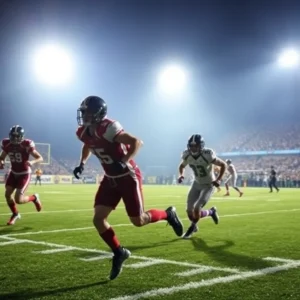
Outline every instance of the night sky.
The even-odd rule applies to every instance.
[[[253,124],[262,124],[276,122],[299,121],[300,103],[300,69],[290,70],[280,69],[276,64],[278,53],[286,47],[300,48],[300,1],[210,1],[144,0],[76,1],[10,0],[0,2],[0,102],[1,138],[6,137],[11,126],[18,123],[25,128],[28,137],[38,142],[51,142],[53,155],[78,157],[81,145],[75,136],[76,126],[76,111],[82,98],[91,94],[99,95],[107,101],[110,118],[119,120],[125,129],[144,140],[145,145],[139,159],[145,164],[167,164],[179,160],[180,152],[184,149],[188,136],[197,132],[202,133],[208,143],[214,143],[227,132]],[[75,69],[73,81],[66,86],[54,87],[41,84],[33,74],[31,62],[33,50],[40,45],[51,42],[63,45],[71,53]],[[157,91],[157,79],[159,70],[171,61],[184,66],[188,74],[188,85],[185,92],[171,97],[163,97]]]

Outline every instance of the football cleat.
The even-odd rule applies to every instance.
[[[212,207],[210,210],[212,211],[211,217],[216,225],[217,224],[219,223],[219,217],[217,212],[217,208],[216,207]]]
[[[198,231],[198,226],[194,224],[191,224],[191,225],[188,229],[186,233],[184,234],[182,238],[185,239],[189,239],[193,234],[194,233]]]
[[[125,260],[129,258],[131,254],[131,253],[128,249],[121,247],[120,252],[120,253],[114,255],[112,259],[112,267],[109,278],[111,280],[113,280],[118,277],[122,270],[122,266]]]
[[[167,221],[169,225],[171,225],[174,231],[177,236],[181,237],[183,233],[183,225],[178,216],[177,217],[176,208],[174,207],[170,207],[166,209],[167,217]]]
[[[12,215],[8,222],[7,221],[7,225],[14,225],[16,221],[16,220],[21,219],[21,215],[18,213],[16,214],[12,214]]]
[[[39,198],[39,194],[34,194],[35,198],[36,198],[33,202],[35,206],[37,211],[40,212],[42,210],[42,206],[41,202]]]

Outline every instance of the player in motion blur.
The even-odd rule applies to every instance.
[[[269,183],[270,193],[273,192],[273,186],[277,191],[278,193],[279,191],[279,189],[277,185],[277,172],[275,170],[274,166],[271,166],[271,170],[270,174]]]
[[[111,249],[113,253],[112,268],[109,276],[111,280],[115,279],[121,272],[123,263],[131,254],[129,250],[121,246],[119,241],[113,229],[108,222],[107,219],[111,212],[115,209],[122,198],[128,215],[132,224],[139,227],[162,220],[166,220],[171,225],[177,236],[183,235],[183,226],[177,215],[174,207],[170,207],[165,210],[152,209],[145,212],[144,209],[141,172],[133,159],[142,144],[141,140],[124,131],[119,122],[107,118],[107,104],[102,98],[95,96],[89,96],[83,100],[78,110],[77,115],[79,127],[77,131],[77,136],[83,143],[79,166],[74,169],[74,176],[79,179],[79,174],[83,174],[84,166],[92,152],[98,158],[104,170],[105,174],[101,182],[95,197],[93,222],[100,236]]]
[[[225,181],[226,193],[224,196],[230,196],[229,187],[230,183],[234,189],[238,192],[240,197],[242,197],[243,193],[237,186],[236,184],[237,178],[237,174],[235,166],[233,165],[231,160],[229,159],[226,160],[227,166],[227,170],[229,173],[229,175]]]
[[[202,218],[209,216],[213,219],[214,223],[218,225],[219,219],[216,207],[213,207],[207,211],[202,209],[209,200],[214,191],[215,187],[219,187],[222,178],[226,169],[226,164],[222,159],[218,158],[213,150],[208,148],[204,148],[205,144],[203,137],[199,134],[194,134],[189,139],[187,145],[187,150],[184,151],[182,155],[182,160],[179,166],[179,172],[178,183],[182,182],[184,178],[184,170],[187,165],[191,167],[194,173],[194,179],[187,197],[187,214],[191,224],[187,231],[182,238],[190,238],[194,232],[198,231],[197,222]],[[217,178],[215,178],[213,167],[213,165],[219,166],[220,170]]]
[[[32,201],[38,212],[42,209],[41,203],[38,194],[26,196],[24,194],[31,180],[31,167],[35,164],[43,161],[41,154],[35,149],[35,145],[32,140],[24,138],[24,130],[20,125],[15,125],[10,129],[9,138],[3,139],[1,144],[2,150],[0,157],[0,168],[4,169],[5,159],[8,155],[11,165],[11,169],[6,181],[5,190],[5,197],[8,205],[12,213],[11,217],[7,223],[7,225],[13,225],[21,216],[18,211],[16,204],[24,204]],[[33,156],[34,160],[29,160],[30,156]],[[14,190],[15,191],[14,198],[13,196]]]

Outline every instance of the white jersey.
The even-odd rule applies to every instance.
[[[230,174],[231,175],[235,175],[236,177],[237,174],[235,166],[233,164],[229,164],[227,168],[227,170]]]
[[[201,152],[198,157],[193,157],[188,150],[185,150],[182,154],[182,162],[184,166],[185,166],[189,165],[193,171],[194,175],[194,180],[200,184],[211,184],[215,179],[215,177],[212,164],[216,158],[216,154],[215,154],[214,150],[207,148],[203,148]]]

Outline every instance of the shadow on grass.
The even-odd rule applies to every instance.
[[[88,284],[62,288],[43,291],[23,291],[7,294],[0,294],[0,298],[1,300],[20,299],[24,300],[31,299],[39,298],[49,296],[59,296],[59,294],[61,294],[71,292],[76,292],[76,291],[89,288],[104,285],[110,282],[110,280],[105,280],[97,282]]]
[[[163,242],[154,243],[150,243],[145,245],[140,245],[137,243],[133,245],[127,245],[127,243],[124,247],[128,249],[132,252],[133,255],[135,255],[135,251],[146,249],[150,249],[160,247],[166,246],[170,245],[175,242],[181,241],[181,239],[175,238],[177,239],[163,241]],[[84,258],[88,258],[101,256],[101,254],[95,252],[95,253],[89,252],[91,253],[83,252],[79,252],[75,254],[77,257]],[[113,256],[112,251],[111,253],[110,249],[106,249],[108,255],[110,252],[112,257]]]
[[[213,261],[218,262],[229,267],[244,268],[252,270],[270,267],[275,265],[270,262],[263,260],[263,259],[239,253],[235,253],[228,250],[230,247],[234,246],[234,242],[229,240],[221,241],[223,243],[220,245],[209,246],[202,238],[192,237],[191,241],[195,249],[204,253],[210,257]]]
[[[5,224],[6,225],[2,225],[1,223],[0,228],[0,235],[3,235],[17,233],[25,231],[24,232],[24,233],[28,230],[32,230],[32,227],[25,226],[21,227],[9,226]]]

